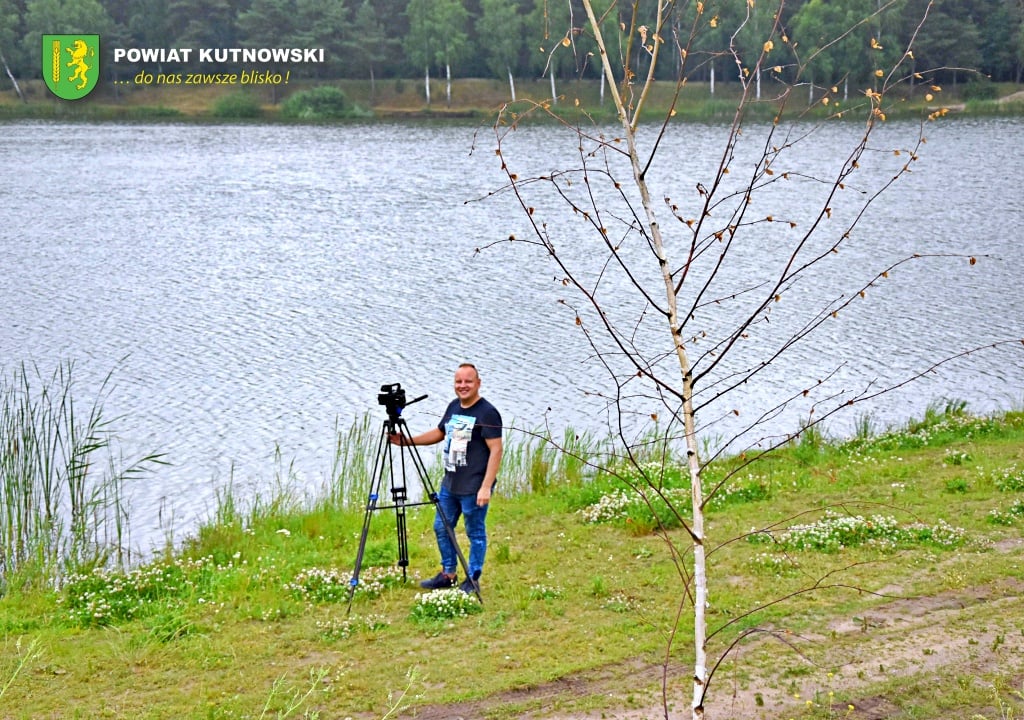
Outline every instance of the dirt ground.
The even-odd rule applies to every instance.
[[[967,684],[995,671],[1014,676],[1013,687],[1024,687],[1024,570],[1021,575],[981,587],[960,587],[931,596],[905,598],[900,587],[885,588],[880,593],[891,598],[862,617],[836,617],[825,622],[819,635],[766,635],[743,649],[734,664],[743,670],[743,679],[726,669],[714,678],[706,705],[706,720],[777,720],[800,716],[809,698],[825,698],[830,690],[849,700],[833,708],[834,716],[855,720],[886,720],[899,712],[892,700],[869,692],[877,683],[923,673],[951,670]],[[644,720],[688,718],[690,688],[685,667],[668,667],[668,713],[657,695],[639,689],[662,686],[663,666],[634,664],[609,667],[468,703],[418,708],[400,716],[425,720],[476,720],[495,715],[504,706],[542,708],[519,716],[524,720]],[[794,661],[806,663],[807,672],[779,676],[782,665],[771,662],[772,653],[784,657],[791,670]],[[1001,543],[994,551],[1024,555],[1024,538]],[[584,704],[605,706],[601,711],[573,712],[571,708]],[[1005,718],[995,707],[988,718]],[[956,573],[952,567],[937,572]],[[955,573],[948,580],[956,585]]]

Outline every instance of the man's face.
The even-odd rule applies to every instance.
[[[455,393],[464,407],[467,407],[475,402],[479,398],[480,379],[477,373],[473,368],[467,367],[461,367],[455,372],[454,387]]]

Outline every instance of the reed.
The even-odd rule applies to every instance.
[[[504,494],[513,495],[528,492],[544,492],[557,477],[559,483],[578,484],[593,474],[592,464],[597,457],[607,451],[608,441],[599,442],[589,433],[580,433],[567,426],[560,439],[545,431],[527,431],[513,426],[506,429],[503,440],[503,458],[499,478],[499,488]],[[329,480],[316,502],[329,508],[349,510],[364,508],[374,476],[375,461],[380,451],[380,430],[369,412],[354,419],[348,427],[335,426],[335,446]],[[436,448],[420,446],[417,450],[435,486],[439,487],[441,479]]]
[[[379,449],[379,428],[371,422],[371,415],[368,411],[360,418],[354,419],[349,427],[343,431],[336,423],[335,428],[335,450],[331,473],[331,482],[326,494],[326,504],[333,507],[350,509],[358,507],[365,502],[373,479],[374,461]]]
[[[608,450],[608,441],[600,442],[588,433],[579,433],[570,427],[565,427],[560,439],[545,430],[528,431],[511,426],[505,433],[503,458],[499,479],[499,486],[504,493],[511,495],[522,493],[544,493],[557,484],[577,485],[592,475],[595,461]]]
[[[124,487],[128,479],[146,471],[152,464],[161,462],[160,455],[150,455],[122,467],[123,460],[114,454],[112,425],[103,415],[103,401],[108,396],[110,375],[105,376],[93,401],[83,407],[74,396],[73,362],[62,362],[48,378],[35,366],[22,364],[0,378],[0,588],[6,588],[16,576],[26,583],[39,580],[52,582],[65,573],[91,567],[111,565],[124,566],[130,562],[130,535]]]

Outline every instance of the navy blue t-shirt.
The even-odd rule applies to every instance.
[[[476,494],[482,485],[491,451],[484,440],[502,437],[502,421],[499,411],[481,396],[470,408],[463,408],[458,399],[452,400],[437,427],[445,433],[443,445],[443,459],[445,470],[443,485],[449,492],[459,495]]]

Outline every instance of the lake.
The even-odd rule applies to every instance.
[[[0,308],[0,365],[7,373],[24,360],[49,374],[61,360],[73,360],[80,394],[88,401],[103,376],[114,373],[104,412],[113,417],[125,458],[161,451],[171,463],[131,487],[132,538],[144,548],[161,541],[170,524],[178,537],[213,512],[217,487],[230,481],[242,495],[270,490],[281,465],[313,491],[331,474],[335,432],[367,414],[384,419],[376,397],[382,383],[400,382],[411,397],[429,395],[405,413],[414,434],[435,424],[449,398],[456,363],[473,360],[483,376],[482,393],[499,407],[507,424],[604,433],[609,415],[601,393],[614,392],[566,303],[582,304],[540,247],[503,240],[531,238],[527,215],[503,186],[493,129],[484,125],[390,124],[323,126],[70,124],[18,121],[0,124]],[[758,330],[791,333],[835,296],[850,296],[888,265],[915,252],[929,257],[899,266],[807,341],[706,411],[706,433],[728,439],[764,415],[760,436],[794,431],[810,407],[771,411],[781,399],[829,377],[826,393],[862,393],[899,382],[952,355],[1024,334],[1024,255],[1021,251],[1024,120],[953,118],[929,126],[912,170],[873,202],[838,257],[786,290],[791,302],[757,325],[736,365],[712,366],[713,341],[694,346],[715,382],[701,398],[708,401],[783,337]],[[879,427],[903,422],[942,398],[964,400],[978,413],[1024,405],[1024,356],[1019,345],[987,350],[943,364],[914,384],[857,406],[852,415],[828,422],[830,433],[849,433],[856,414],[869,415]],[[729,323],[725,287],[763,288],[779,259],[820,209],[821,184],[804,177],[757,207],[758,218],[773,212],[780,222],[753,225],[693,323]],[[676,239],[720,155],[723,127],[678,125],[662,143],[663,163],[650,171],[655,190],[683,207],[676,223],[659,195],[666,235]],[[604,277],[593,230],[540,184],[522,188],[562,254],[579,266],[625,334],[640,310],[622,281]],[[918,128],[903,122],[886,125],[835,205],[826,236],[833,241],[853,216],[846,201],[860,202],[911,156],[890,151]],[[503,156],[524,177],[581,166],[578,144],[556,127],[531,127],[508,135]],[[861,128],[851,124],[823,128],[775,166],[820,177],[834,173]],[[751,127],[727,178],[736,183],[754,166],[759,128]],[[649,320],[637,327],[636,341],[655,357],[666,345]],[[624,234],[630,219],[622,207],[604,219]],[[639,415],[659,409],[644,396],[628,401]],[[585,329],[597,319],[581,307]],[[600,202],[616,202],[603,186]]]

